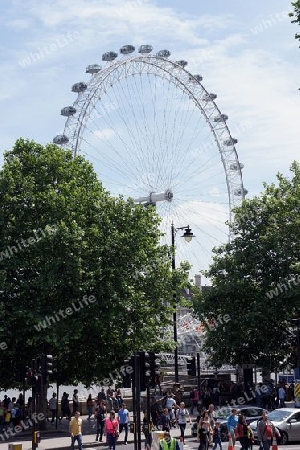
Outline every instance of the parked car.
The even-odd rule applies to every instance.
[[[281,436],[280,440],[281,444],[285,445],[290,442],[299,441],[300,439],[300,411],[293,408],[280,408],[268,413],[268,418],[279,431]],[[257,443],[258,440],[257,435],[257,422],[252,422],[250,425],[253,431],[254,435],[254,439]]]
[[[217,415],[216,419],[220,422],[221,435],[222,441],[228,441],[228,436],[227,421],[228,417],[231,413],[231,411],[234,407],[236,409],[239,415],[244,415],[248,424],[261,418],[263,409],[252,405],[238,405],[240,406],[226,407],[222,407],[216,411]],[[192,437],[197,436],[197,422],[193,422],[191,429],[191,433]]]

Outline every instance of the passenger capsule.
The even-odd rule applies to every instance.
[[[120,53],[123,54],[129,54],[134,52],[135,51],[135,47],[132,45],[125,45],[120,49]]]
[[[87,88],[87,84],[83,82],[79,82],[75,84],[72,87],[72,92],[81,93],[79,92],[84,92]]]
[[[101,70],[101,66],[98,64],[91,64],[86,67],[86,73],[93,74],[97,73]]]
[[[188,62],[184,60],[178,60],[180,61],[176,61],[176,65],[177,64],[183,67],[187,66]]]
[[[102,55],[102,61],[112,61],[117,58],[118,54],[116,52],[110,51],[111,52],[107,52]]]
[[[166,50],[161,50],[158,52],[157,52],[156,56],[159,57],[168,58],[171,54],[171,52],[170,51],[165,49]]]
[[[220,114],[220,115],[213,118],[213,122],[226,122],[228,120],[228,116],[225,114]]]
[[[230,137],[230,139],[224,141],[223,144],[227,146],[232,146],[236,144],[237,142],[238,144],[238,140],[235,138]]]
[[[248,191],[247,189],[240,187],[242,188],[235,189],[234,191],[234,195],[237,196],[243,196],[247,195]]]
[[[190,75],[189,77],[189,81],[196,82],[200,82],[204,79],[203,78],[200,74],[195,74],[197,75]]]
[[[151,53],[153,49],[154,48],[150,45],[141,45],[138,50],[138,53],[144,54]]]
[[[240,163],[234,163],[229,165],[230,169],[230,170],[235,171],[239,170],[240,168],[240,170],[244,168],[244,164]]]
[[[213,93],[207,93],[209,94],[205,94],[203,97],[203,100],[207,102],[209,102],[215,100],[217,97],[217,95]]]
[[[68,106],[61,109],[61,115],[68,117],[74,115],[76,113],[76,109],[72,106]]]
[[[58,135],[53,138],[53,143],[60,145],[61,145],[65,144],[69,142],[69,138],[65,135]]]

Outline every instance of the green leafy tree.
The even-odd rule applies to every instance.
[[[296,23],[296,24],[300,25],[300,0],[295,1],[297,2],[292,2],[292,5],[294,9],[294,12],[290,13],[290,17],[293,17],[292,23]],[[300,40],[300,33],[296,33],[294,38]]]
[[[15,386],[18,378],[23,379],[25,365],[30,365],[32,359],[42,353],[55,355],[56,377],[61,383],[76,383],[80,381],[88,385],[116,373],[126,357],[136,350],[154,348],[158,350],[169,344],[161,340],[161,330],[170,320],[172,300],[173,275],[170,269],[169,249],[160,245],[159,219],[154,209],[135,205],[132,201],[110,196],[99,182],[91,164],[81,157],[73,158],[72,153],[53,145],[42,146],[34,142],[19,139],[12,150],[6,153],[4,165],[0,175],[0,280],[1,284],[0,299],[1,320],[0,343],[5,343],[6,349],[1,351],[0,384],[2,388]]]
[[[213,280],[211,288],[194,297],[194,306],[196,313],[202,321],[208,323],[205,339],[205,347],[213,365],[219,367],[222,363],[243,364],[251,363],[272,368],[279,367],[279,363],[290,351],[291,339],[290,320],[300,315],[300,266],[299,261],[300,239],[300,169],[298,163],[293,163],[291,170],[293,176],[289,179],[278,174],[278,185],[264,185],[265,189],[261,196],[243,202],[242,206],[235,211],[235,221],[232,227],[232,239],[230,243],[215,250],[213,263],[205,275]]]

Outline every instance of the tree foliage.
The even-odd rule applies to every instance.
[[[291,168],[292,177],[288,179],[278,174],[278,185],[264,185],[265,190],[260,196],[245,201],[235,212],[235,221],[232,227],[232,239],[230,243],[215,250],[213,263],[205,275],[212,279],[212,287],[194,298],[194,308],[201,321],[209,320],[214,324],[206,331],[205,346],[213,365],[219,367],[222,363],[243,364],[251,363],[271,368],[278,367],[280,362],[290,352],[291,336],[290,319],[300,317],[300,265],[299,261],[300,239],[300,166],[294,162]]]
[[[168,249],[160,244],[159,219],[154,209],[135,205],[132,201],[110,196],[99,182],[91,164],[81,157],[73,158],[72,153],[51,145],[44,147],[34,142],[19,139],[11,151],[6,152],[4,165],[0,175],[0,279],[1,283],[0,300],[1,317],[0,342],[6,343],[6,349],[1,351],[0,382],[1,388],[14,386],[18,374],[22,379],[25,365],[40,353],[50,353],[55,356],[59,382],[67,383],[82,382],[88,384],[102,379],[122,365],[124,359],[135,350],[159,348],[166,344],[160,338],[162,327],[170,321],[173,283]]]
[[[295,1],[297,2],[292,2],[292,5],[295,11],[289,14],[292,18],[293,17],[292,23],[296,23],[296,24],[300,25],[300,0]],[[300,33],[296,33],[294,38],[300,40]]]

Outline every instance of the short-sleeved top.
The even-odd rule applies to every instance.
[[[73,436],[81,435],[82,433],[82,419],[80,418],[76,419],[78,418],[73,417],[70,423],[69,430],[71,431],[69,432],[75,435]]]
[[[122,409],[122,408],[118,411],[119,423],[122,424],[128,423],[129,412],[126,408]]]
[[[108,418],[107,418],[105,422],[106,428],[106,432],[107,434],[111,434],[115,436],[118,429],[119,424],[117,420],[117,419],[110,420],[112,419]]]
[[[171,397],[168,397],[166,401],[166,408],[171,409],[172,409],[172,407],[176,405],[176,401]]]

